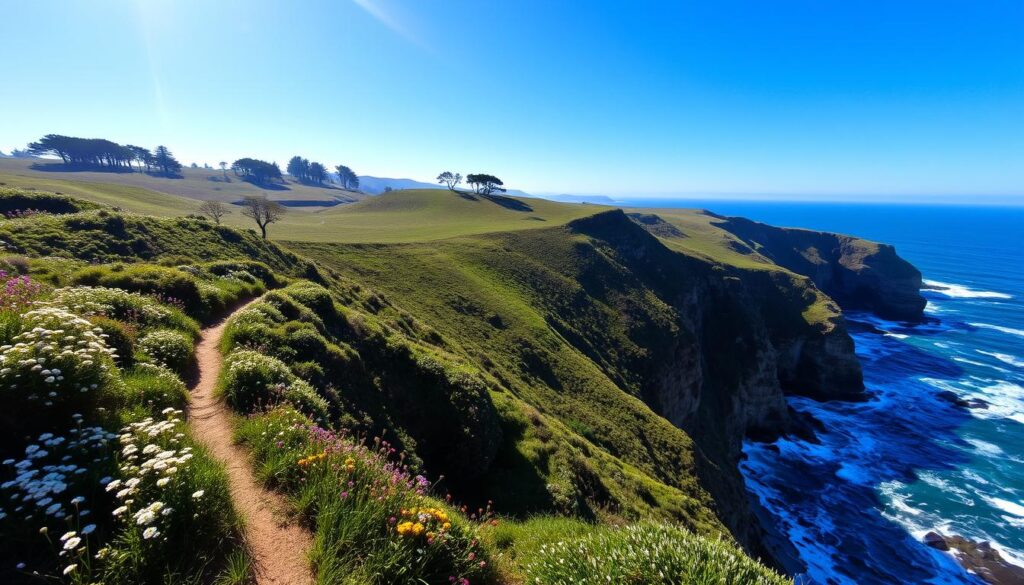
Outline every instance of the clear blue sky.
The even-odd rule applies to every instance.
[[[5,0],[0,5],[0,149],[6,151],[51,132],[170,147],[183,161],[215,164],[248,155],[284,163],[294,153],[329,164],[346,163],[362,174],[430,179],[442,170],[497,173],[510,186],[532,191],[629,195],[745,193],[814,194],[1024,194],[1024,1],[807,0],[664,2],[428,0],[284,1],[113,0],[28,2]]]

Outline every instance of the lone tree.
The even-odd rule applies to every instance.
[[[466,176],[467,183],[473,186],[475,193],[484,195],[488,195],[494,192],[504,192],[503,183],[500,179],[492,175],[482,174],[470,174]]]
[[[226,172],[226,171],[228,167],[228,163],[226,161],[222,161],[218,163],[220,164],[219,165],[222,170],[223,176],[226,182],[228,179]]]
[[[166,146],[161,145],[156,147],[153,158],[154,165],[162,171],[166,175],[173,175],[177,174],[181,171],[182,167],[181,163],[177,160]]]
[[[358,189],[359,185],[359,178],[352,169],[344,165],[337,165],[335,168],[341,183],[344,189]]]
[[[222,217],[232,212],[224,204],[219,201],[205,201],[200,205],[199,210],[202,214],[210,218],[218,225],[220,225]]]
[[[243,215],[252,219],[256,222],[261,231],[263,239],[267,239],[267,226],[272,223],[277,222],[286,212],[286,208],[278,202],[268,200],[265,196],[258,197],[254,196],[246,196],[243,201]]]
[[[437,180],[439,184],[446,184],[449,190],[454,192],[457,185],[464,179],[460,173],[454,173],[446,171],[438,175]]]

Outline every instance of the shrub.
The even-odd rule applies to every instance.
[[[8,188],[0,188],[0,214],[6,215],[13,214],[30,210],[55,214],[67,214],[101,208],[97,204],[63,195],[44,192],[31,192]]]
[[[272,404],[277,398],[274,393],[275,389],[281,386],[286,387],[292,383],[294,378],[287,366],[279,360],[250,350],[241,350],[230,353],[221,374],[220,389],[230,406],[244,413],[252,412],[262,406]]]
[[[525,566],[529,582],[557,585],[611,583],[679,584],[686,583],[732,583],[778,585],[790,582],[746,556],[728,543],[698,536],[679,527],[647,523],[620,528],[596,527],[577,537],[543,545]]]
[[[46,304],[59,307],[83,316],[104,316],[131,324],[143,329],[153,327],[166,327],[187,332],[197,336],[199,329],[198,325],[177,308],[165,306],[155,298],[138,293],[115,288],[78,286],[62,288],[54,291],[51,300]]]
[[[284,291],[297,302],[311,309],[317,314],[325,318],[335,316],[334,302],[329,292],[322,286],[306,281],[301,281],[285,287]]]
[[[118,357],[116,361],[117,365],[123,369],[131,367],[134,363],[134,355],[137,333],[134,327],[127,323],[103,316],[92,316],[88,320],[102,330],[107,346],[113,350]]]
[[[99,390],[112,381],[114,351],[106,346],[101,329],[83,318],[56,307],[45,307],[25,313],[22,318],[23,331],[12,338],[13,343],[0,347],[0,396],[5,404],[0,419],[12,428],[34,427],[47,428],[55,423],[63,426],[71,413],[86,412]],[[44,416],[25,416],[30,412],[46,411]]]
[[[295,379],[286,387],[279,387],[282,396],[300,412],[319,424],[327,425],[330,419],[329,406],[327,400],[320,396],[308,382],[300,379]]]
[[[140,363],[123,375],[126,390],[121,405],[122,409],[143,406],[148,411],[160,410],[167,407],[183,408],[187,400],[187,387],[173,371],[161,365],[145,363]]]
[[[131,292],[150,294],[158,294],[180,300],[184,305],[186,311],[201,318],[207,317],[210,313],[209,303],[205,298],[197,280],[192,276],[177,269],[149,264],[114,264],[84,268],[72,275],[72,282],[78,284],[122,289]]]
[[[180,374],[184,373],[193,360],[194,347],[191,338],[180,332],[165,329],[151,332],[142,337],[139,341],[139,349],[147,356],[156,362]]]
[[[89,550],[96,551],[96,543],[105,530],[96,530],[109,524],[109,516],[102,514],[101,509],[105,502],[101,489],[101,481],[117,472],[112,450],[118,436],[101,428],[77,425],[60,435],[47,432],[27,444],[19,457],[6,459],[0,469],[0,473],[6,480],[0,486],[0,499],[4,504],[3,515],[0,519],[0,532],[4,545],[0,554],[7,560],[27,561],[32,566],[22,568],[26,572],[37,570],[44,574],[55,568],[60,571],[70,564],[74,572],[80,564],[89,563]],[[62,559],[57,559],[48,553],[47,539],[63,551]],[[65,533],[69,530],[75,531],[69,536]],[[61,534],[68,536],[57,541]],[[81,423],[80,415],[75,422]]]

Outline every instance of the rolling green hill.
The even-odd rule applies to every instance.
[[[89,170],[66,171],[60,162],[47,159],[0,158],[0,181],[12,187],[35,188],[42,190],[62,190],[55,181],[74,181],[77,188],[85,188],[89,184],[102,184],[94,193],[101,192],[114,185],[124,188],[137,188],[173,196],[199,200],[218,200],[226,202],[238,201],[244,197],[265,195],[272,199],[286,201],[322,201],[328,204],[353,202],[365,196],[361,193],[344,190],[331,185],[321,186],[306,185],[287,179],[285,184],[271,188],[263,188],[235,177],[230,170],[225,174],[220,169],[183,168],[180,178],[171,178],[136,172],[108,172]],[[62,189],[70,194],[74,194],[71,189]]]

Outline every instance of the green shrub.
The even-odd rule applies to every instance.
[[[23,326],[20,312],[11,310],[0,310],[0,345],[5,345],[12,344],[13,338],[22,331]]]
[[[165,366],[178,374],[183,374],[192,362],[194,355],[194,347],[191,337],[177,331],[163,329],[151,332],[142,337],[138,343],[140,351],[157,363]]]
[[[122,370],[134,366],[134,353],[136,344],[137,334],[135,327],[127,323],[100,315],[88,317],[89,321],[102,330],[101,337],[103,337],[108,347],[112,348],[118,356],[116,363]]]
[[[83,318],[56,307],[45,307],[26,312],[20,320],[22,331],[13,337],[12,343],[0,347],[0,398],[5,406],[0,412],[0,426],[4,433],[13,432],[29,433],[63,427],[73,413],[87,413],[92,411],[98,394],[119,380],[113,374],[117,371],[112,360],[117,356],[104,342],[101,329]]]
[[[524,565],[529,582],[557,585],[611,583],[680,584],[730,583],[780,585],[791,582],[754,561],[728,543],[699,536],[678,527],[648,523],[643,523],[622,528],[596,527],[581,535],[543,545]]]
[[[312,310],[323,318],[334,317],[336,313],[333,300],[328,290],[321,286],[307,281],[301,281],[290,285],[283,290],[296,301]]]
[[[125,385],[125,392],[121,402],[122,409],[143,406],[148,412],[158,411],[167,407],[184,408],[188,395],[186,386],[176,374],[165,366],[147,363],[139,363],[123,374]]]
[[[282,392],[285,400],[292,404],[296,409],[318,424],[326,426],[330,420],[329,403],[307,382],[300,379],[294,379]]]
[[[122,289],[131,292],[161,295],[162,298],[180,301],[188,313],[203,319],[210,315],[210,306],[196,278],[177,269],[149,264],[110,264],[112,265],[93,266],[77,271],[70,280],[76,284]]]
[[[264,263],[254,261],[236,260],[221,261],[211,262],[204,265],[207,270],[212,274],[223,277],[235,277],[244,280],[246,279],[240,275],[243,273],[269,286],[275,286],[279,284],[279,280],[272,270]]]
[[[232,353],[228,356],[219,381],[219,391],[223,393],[229,405],[241,412],[246,413],[252,412],[263,406],[271,405],[279,399],[275,394],[277,387],[288,387],[295,378],[286,365],[278,359],[249,350],[240,350]]]
[[[59,307],[83,316],[104,316],[131,324],[141,329],[156,327],[170,328],[186,332],[193,336],[198,335],[199,325],[183,313],[180,309],[163,304],[155,298],[138,293],[115,288],[78,286],[62,288],[55,290],[48,304]]]
[[[31,210],[54,214],[67,214],[101,208],[97,204],[59,194],[44,192],[32,192],[23,190],[7,188],[0,188],[0,215],[23,212]]]

